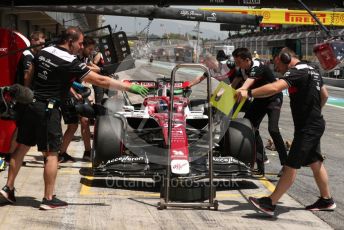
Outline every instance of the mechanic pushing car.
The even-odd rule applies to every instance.
[[[230,61],[220,61],[218,60],[213,56],[209,54],[205,58],[204,63],[209,69],[211,76],[215,79],[219,81],[224,81],[229,84],[231,75],[230,74],[232,69],[235,68]],[[206,72],[202,75],[197,77],[190,81],[190,83],[184,86],[191,87],[195,85],[198,84],[208,77]]]
[[[34,59],[34,68],[35,72],[33,77],[34,101],[26,107],[23,116],[23,125],[19,126],[17,142],[23,147],[16,149],[12,156],[8,174],[7,182],[0,192],[1,195],[11,203],[15,203],[14,185],[15,179],[20,169],[26,150],[32,146],[36,145],[46,158],[44,166],[44,181],[45,185],[43,201],[40,205],[40,209],[46,210],[67,207],[67,203],[57,198],[54,194],[54,189],[58,166],[58,152],[60,148],[62,134],[60,108],[61,103],[66,96],[74,80],[84,81],[105,88],[132,92],[143,96],[147,94],[148,89],[139,85],[130,84],[99,75],[88,68],[85,63],[80,62],[75,56],[83,46],[84,35],[80,29],[76,27],[70,27],[62,33],[56,46],[47,47],[41,50]]]
[[[287,156],[286,148],[284,142],[280,133],[278,124],[280,116],[280,112],[283,101],[283,94],[280,92],[265,98],[260,98],[256,99],[249,105],[248,109],[245,113],[244,117],[250,120],[255,130],[257,157],[261,162],[257,164],[258,168],[258,171],[264,174],[264,168],[261,164],[268,162],[261,137],[259,131],[259,126],[266,114],[268,115],[268,131],[274,142],[280,158],[281,166],[285,164]],[[240,67],[241,77],[244,81],[243,85],[238,89],[241,90],[253,89],[276,81],[276,79],[269,67],[258,60],[254,60],[250,52],[247,48],[236,48],[232,54],[234,58],[236,66]]]
[[[275,69],[284,75],[284,77],[274,82],[251,90],[242,89],[237,92],[238,101],[242,98],[262,98],[270,96],[280,92],[285,89],[288,89],[290,97],[290,104],[294,125],[294,137],[288,157],[281,177],[273,193],[269,197],[256,198],[250,197],[249,199],[252,204],[261,211],[269,215],[273,216],[277,203],[282,196],[292,185],[296,177],[297,170],[302,166],[310,166],[313,172],[313,175],[320,192],[320,198],[313,204],[305,207],[308,211],[325,210],[330,211],[335,209],[336,205],[331,195],[328,182],[328,175],[323,163],[324,159],[320,150],[320,139],[324,132],[325,128],[325,122],[321,113],[321,109],[326,103],[329,94],[323,85],[323,81],[319,72],[307,64],[301,62],[296,56],[295,52],[287,48],[283,48],[279,54],[274,59]]]
[[[70,161],[75,162],[75,158],[70,155],[67,152],[68,147],[73,138],[74,135],[78,128],[79,122],[80,121],[81,130],[81,134],[84,144],[84,148],[83,161],[91,161],[91,134],[89,126],[89,119],[85,117],[82,117],[75,111],[74,106],[69,106],[65,104],[60,107],[61,108],[63,119],[67,127],[67,128],[63,136],[63,140],[61,146],[59,157],[59,162],[64,163]],[[79,60],[87,65],[93,72],[94,68],[89,66],[91,62],[90,57],[95,48],[96,42],[91,37],[85,36],[83,43],[83,49],[81,49],[78,55]],[[68,102],[74,99],[82,103],[84,100],[80,94],[79,94],[71,87],[70,89]],[[96,66],[98,70],[100,67]],[[96,72],[99,73],[99,71],[94,71]]]

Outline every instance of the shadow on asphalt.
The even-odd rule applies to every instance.
[[[18,206],[28,207],[39,208],[41,201],[36,199],[37,198],[25,196],[18,196],[17,195],[15,204],[11,204],[6,200],[2,197],[0,197],[0,207],[9,205]]]
[[[31,207],[36,208],[38,209],[41,203],[41,200],[37,200],[37,199],[33,197],[23,196],[18,196],[17,195],[15,204],[11,204],[6,200],[2,197],[0,197],[0,207],[6,206],[9,205],[25,207]],[[67,202],[69,206],[109,206],[108,204],[102,203],[72,203],[68,202],[68,198],[66,198],[66,202]]]

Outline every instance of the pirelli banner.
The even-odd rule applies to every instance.
[[[307,11],[299,10],[294,10],[272,9],[250,9],[228,8],[204,8],[200,9],[209,11],[234,13],[243,14],[250,14],[263,16],[263,19],[261,23],[269,25],[274,24],[281,24],[304,25],[316,25],[315,20],[311,17]],[[344,12],[320,11],[312,11],[319,19],[324,25],[344,26]]]

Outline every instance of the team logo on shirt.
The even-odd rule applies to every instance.
[[[80,63],[79,66],[83,71],[87,66],[85,63]]]
[[[38,73],[38,77],[44,80],[47,80],[47,77],[44,72],[46,71],[44,71],[42,75],[42,73]]]

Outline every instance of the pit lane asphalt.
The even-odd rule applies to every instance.
[[[56,191],[57,196],[69,202],[69,208],[45,212],[37,210],[43,194],[42,163],[42,158],[34,147],[26,158],[28,166],[22,168],[16,183],[17,195],[17,205],[6,205],[0,200],[0,229],[33,229],[135,229],[269,229],[330,229],[330,227],[311,212],[303,210],[304,204],[296,201],[287,195],[282,198],[277,211],[279,218],[267,218],[263,215],[258,213],[248,204],[247,197],[252,195],[257,197],[269,194],[274,187],[268,180],[235,180],[226,187],[220,188],[217,197],[220,203],[219,211],[174,209],[159,211],[155,207],[159,199],[159,194],[149,181],[125,180],[110,177],[97,178],[88,175],[87,170],[90,164],[80,162],[63,164],[59,170]],[[302,184],[303,190],[298,193],[301,197],[309,193],[306,205],[316,200],[316,193],[314,183]],[[143,66],[143,68],[134,72],[132,77],[151,78],[157,78],[149,71],[162,73],[151,67]],[[287,137],[292,134],[290,117],[282,115],[281,129],[283,134]],[[82,142],[73,142],[68,152],[80,160],[83,150]],[[277,173],[279,169],[276,156],[270,155],[271,162],[267,167],[268,173]],[[0,177],[0,186],[5,183],[7,172],[1,172]],[[343,129],[343,123],[331,127],[338,132]],[[332,149],[340,154],[343,142],[338,146]],[[331,163],[342,163],[329,156]],[[335,198],[341,194],[333,189]],[[338,175],[336,187],[342,179]],[[332,107],[326,107],[325,111],[332,111]],[[323,146],[324,151],[328,151],[325,142]],[[337,197],[338,208],[342,206]],[[271,180],[276,180],[275,176],[271,174]],[[333,171],[330,175],[336,174],[338,169]],[[335,215],[338,209],[334,212],[328,215]],[[291,114],[286,110],[285,115]],[[308,180],[312,179],[308,174]],[[299,183],[299,176],[296,183]]]
[[[344,186],[343,182],[344,174],[344,121],[344,107],[332,106],[331,104],[327,104],[323,109],[323,113],[326,123],[326,129],[321,141],[321,147],[322,153],[326,156],[325,165],[328,172],[331,192],[335,200],[337,207],[334,212],[313,212],[319,217],[335,229],[343,229],[344,223]],[[299,170],[296,181],[288,193],[292,197],[303,205],[308,205],[314,202],[319,194],[314,180],[312,174],[311,169],[306,167]],[[293,136],[292,123],[289,104],[289,98],[285,96],[279,124],[281,133],[284,140],[291,140]],[[266,165],[268,174],[271,171],[272,173],[266,177],[274,184],[278,181],[273,172],[276,172],[280,169],[278,153],[267,150],[267,153],[271,163]],[[344,89],[333,87],[328,87],[330,95],[334,95],[339,98],[344,98]],[[267,120],[265,117],[260,128],[262,135],[264,143],[269,137],[267,130]]]

